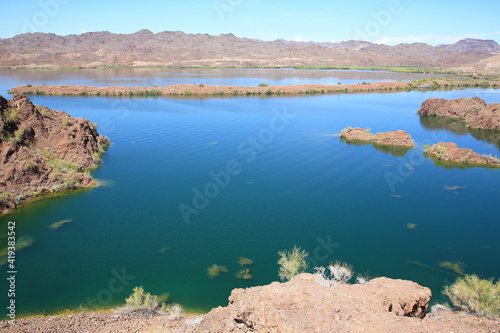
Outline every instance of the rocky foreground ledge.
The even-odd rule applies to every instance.
[[[22,202],[44,194],[70,189],[84,187],[89,187],[96,184],[89,173],[84,170],[98,165],[103,151],[110,143],[107,137],[99,135],[94,125],[85,119],[75,119],[64,112],[52,110],[42,106],[35,106],[27,96],[15,94],[10,101],[0,95],[0,214],[9,212]]]
[[[229,306],[215,308],[203,316],[186,316],[182,320],[172,321],[164,317],[122,315],[114,313],[84,313],[68,316],[24,319],[16,320],[14,326],[4,322],[0,322],[0,332],[200,332],[223,333],[230,332],[391,332],[499,332],[500,322],[484,318],[472,317],[459,312],[446,311],[430,314],[426,314],[431,295],[430,290],[413,282],[386,278],[377,278],[364,285],[338,284],[330,288],[317,282],[317,276],[310,274],[302,274],[285,283],[275,282],[269,285],[242,289],[234,289],[229,298]]]
[[[488,105],[485,101],[478,97],[471,98],[463,98],[450,100],[439,98],[431,98],[422,103],[419,114],[456,118],[463,119],[469,128],[500,130],[500,103],[492,103]]]

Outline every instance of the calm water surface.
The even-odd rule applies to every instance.
[[[140,285],[153,294],[171,293],[170,299],[192,310],[206,311],[215,306],[227,304],[227,298],[233,288],[266,284],[278,279],[277,251],[299,245],[311,254],[310,266],[325,265],[336,259],[351,263],[357,273],[413,280],[432,289],[435,301],[440,301],[443,286],[454,281],[458,274],[438,266],[441,261],[461,262],[465,273],[476,273],[484,277],[500,277],[500,223],[500,171],[480,168],[466,169],[445,169],[422,157],[418,147],[402,157],[378,150],[368,145],[356,146],[341,142],[335,134],[348,125],[369,127],[375,132],[400,129],[408,131],[419,146],[439,141],[452,141],[485,154],[499,155],[500,140],[497,134],[488,132],[469,133],[460,123],[433,118],[420,118],[415,112],[428,97],[454,98],[480,96],[489,103],[500,102],[500,90],[467,90],[460,91],[266,98],[249,97],[205,99],[70,97],[32,96],[33,102],[97,122],[101,133],[109,136],[113,143],[104,156],[102,166],[91,173],[104,183],[101,187],[34,203],[0,219],[3,234],[9,220],[16,220],[18,237],[30,236],[34,244],[17,252],[18,277],[16,297],[18,314],[49,312],[82,306],[109,306],[122,304],[134,286]],[[230,160],[239,163],[239,172],[229,178],[229,184],[213,193],[204,207],[186,223],[179,209],[180,204],[192,206],[195,193],[214,181],[210,175],[225,170]],[[250,267],[253,280],[239,280],[235,276],[241,268],[237,261],[241,255],[255,261]],[[213,264],[224,265],[230,271],[215,279],[208,279],[206,269]],[[48,228],[52,223],[67,219],[73,220],[56,230]],[[8,76],[3,78],[1,88],[14,85]],[[7,290],[6,280],[1,279],[0,290]],[[416,224],[415,230],[407,228],[408,223]],[[446,186],[459,186],[454,190],[446,190]]]
[[[382,81],[410,81],[416,79],[435,77],[454,77],[449,75],[398,73],[380,71],[324,70],[267,69],[171,69],[149,68],[128,68],[124,69],[97,69],[87,70],[65,69],[31,70],[10,70],[0,69],[0,76],[6,85],[1,87],[0,94],[6,94],[8,89],[23,84],[68,84],[106,86],[112,85],[127,86],[150,86],[154,84],[161,86],[171,84],[197,84],[220,85],[255,86],[262,82],[274,85],[287,85],[304,83],[329,84],[336,84],[340,82],[344,84],[356,84],[365,81],[369,82]]]

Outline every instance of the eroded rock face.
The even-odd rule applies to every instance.
[[[474,128],[491,129],[500,130],[500,103],[492,103],[488,105],[485,101],[478,97],[471,98],[462,98],[453,100],[449,100],[440,98],[431,98],[426,100],[421,106],[419,113],[423,114],[457,118],[463,119],[467,122],[469,127]]]
[[[460,148],[453,142],[439,142],[430,147],[426,149],[426,152],[431,155],[431,157],[444,161],[463,163],[469,164],[486,165],[495,166],[500,167],[500,160],[494,157],[482,155],[475,152],[471,149],[464,148]]]
[[[0,95],[0,213],[6,213],[17,206],[21,202],[34,196],[48,192],[93,185],[94,183],[90,175],[83,173],[84,169],[97,166],[101,155],[110,142],[106,137],[101,136],[90,122],[84,119],[75,119],[64,112],[54,111],[42,106],[35,106],[26,96],[15,94],[11,100],[7,100]]]
[[[310,274],[302,274],[285,283],[275,282],[269,285],[244,289],[236,289],[231,293],[228,306],[215,308],[207,314],[199,326],[193,332],[345,332],[358,331],[379,332],[406,331],[410,326],[418,326],[421,318],[425,316],[431,296],[431,290],[410,281],[377,278],[364,285],[339,284],[332,289],[315,282],[315,276]]]

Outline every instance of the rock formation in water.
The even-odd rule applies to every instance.
[[[438,160],[451,162],[464,163],[473,166],[475,165],[480,166],[482,165],[500,167],[500,161],[497,157],[481,155],[475,152],[471,149],[463,148],[458,148],[456,144],[452,142],[441,142],[435,144],[431,146],[427,146],[425,150],[431,157]]]
[[[457,118],[463,119],[471,128],[500,130],[500,103],[492,103],[488,105],[485,101],[478,97],[472,98],[462,98],[453,100],[449,100],[440,98],[431,98],[422,103],[419,113],[429,115]]]
[[[405,131],[400,130],[384,132],[378,133],[374,135],[371,133],[369,129],[355,128],[347,128],[340,133],[340,137],[346,140],[355,141],[359,141],[376,144],[382,145],[393,146],[410,147],[414,147],[414,143],[409,134]]]
[[[83,170],[99,165],[101,155],[110,143],[107,137],[99,135],[94,125],[84,119],[76,119],[63,112],[52,110],[42,106],[35,106],[27,96],[15,94],[10,101],[0,95],[0,213],[7,213],[23,201],[42,194],[74,188],[93,186],[95,182],[90,175]]]

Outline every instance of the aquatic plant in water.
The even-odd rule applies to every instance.
[[[236,277],[239,279],[246,279],[244,280],[252,279],[252,275],[250,274],[250,270],[245,268],[236,274]]]
[[[215,264],[207,268],[207,273],[210,278],[214,278],[219,276],[221,272],[228,272],[228,269],[224,266],[220,266]]]
[[[238,263],[243,266],[245,265],[249,265],[253,264],[253,260],[249,259],[250,258],[240,257]]]
[[[53,229],[57,229],[61,227],[63,224],[72,222],[72,219],[66,219],[58,222],[56,222],[49,226],[49,228]]]
[[[408,223],[406,227],[409,229],[415,229],[417,225],[418,224]]]
[[[463,268],[464,264],[460,262],[455,262],[445,261],[441,261],[439,265],[440,267],[451,270],[460,275],[464,275]]]
[[[27,236],[18,239],[15,246],[16,252],[24,248],[31,246],[34,242],[34,241],[31,237]],[[2,266],[6,264],[8,259],[8,256],[9,248],[7,247],[1,250],[0,251],[0,266]]]

